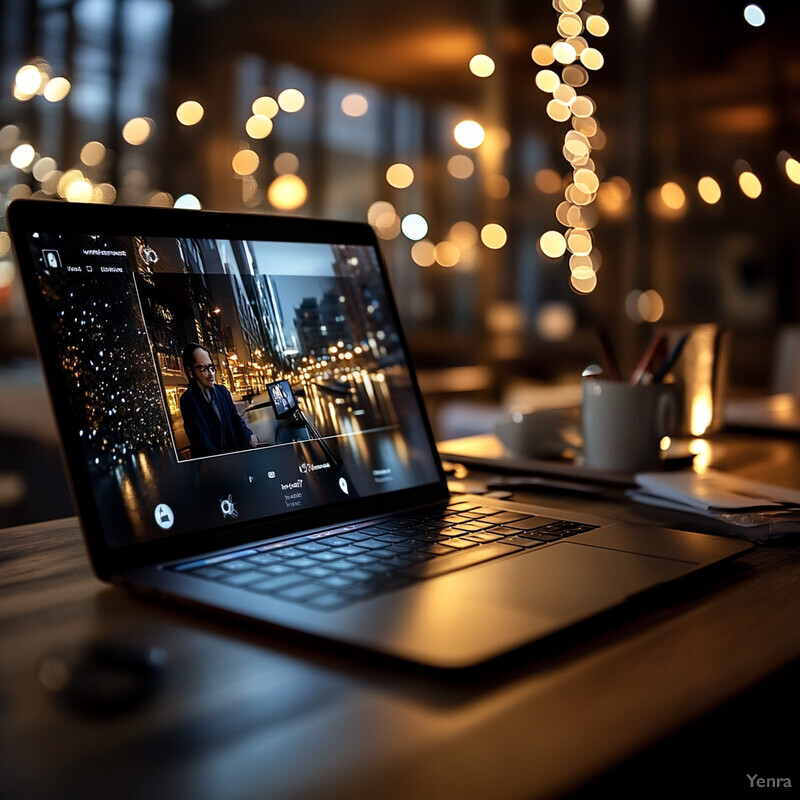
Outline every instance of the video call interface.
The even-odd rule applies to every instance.
[[[438,471],[419,409],[376,251],[370,246],[291,242],[50,234],[38,233],[30,240],[46,311],[50,318],[64,390],[61,401],[85,457],[109,546],[272,517],[437,482]]]

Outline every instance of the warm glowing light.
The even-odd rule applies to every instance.
[[[800,185],[800,162],[793,158],[790,157],[786,159],[784,166],[787,176],[793,183]]]
[[[751,26],[758,27],[762,26],[765,22],[765,13],[757,4],[748,4],[744,10],[744,18]]]
[[[426,219],[420,214],[413,213],[407,215],[402,219],[401,226],[402,233],[409,239],[413,241],[423,240],[428,233],[429,227]]]
[[[252,114],[266,117],[272,119],[277,115],[280,109],[276,100],[270,96],[261,96],[252,102],[251,108]]]
[[[712,205],[717,203],[721,198],[721,189],[717,181],[713,178],[709,176],[705,176],[699,179],[697,186],[698,193],[702,200],[708,204]]]
[[[503,175],[497,174],[487,175],[484,185],[487,195],[495,199],[505,199],[510,193],[510,181]]]
[[[274,179],[268,188],[267,193],[268,200],[273,207],[282,210],[294,210],[300,207],[306,202],[308,194],[307,187],[301,178],[293,174],[285,174]]]
[[[541,306],[536,315],[535,325],[538,335],[545,341],[552,342],[565,341],[571,338],[574,334],[577,322],[575,312],[571,305],[562,301],[552,301]]]
[[[101,142],[95,141],[89,141],[82,149],[80,155],[80,159],[83,164],[87,166],[97,166],[104,160],[107,151],[105,146]]]
[[[609,24],[605,18],[599,15],[592,15],[587,18],[585,25],[588,32],[594,36],[601,37],[605,36],[609,31]]]
[[[599,188],[599,180],[597,176],[592,170],[584,168],[576,170],[573,177],[574,185],[580,190],[588,194],[595,194]]]
[[[570,107],[573,115],[579,118],[586,118],[591,117],[595,110],[595,105],[593,100],[587,96],[580,96],[575,98]]]
[[[577,94],[574,88],[566,84],[559,84],[553,92],[553,98],[568,106],[575,100]]]
[[[198,198],[192,194],[184,194],[177,198],[174,203],[175,208],[199,209],[203,208]]]
[[[558,100],[553,99],[549,101],[546,108],[546,112],[549,117],[555,121],[562,122],[568,120],[571,114],[569,106]]]
[[[299,159],[294,153],[288,152],[284,152],[276,156],[273,162],[273,167],[278,175],[298,173],[299,168]]]
[[[558,33],[566,38],[577,37],[583,30],[583,23],[581,19],[577,14],[571,13],[563,13],[559,18],[557,25]]]
[[[33,163],[36,153],[32,145],[26,143],[18,145],[12,152],[9,159],[11,164],[18,169],[26,169]]]
[[[580,60],[582,65],[591,70],[597,70],[601,69],[604,63],[604,58],[601,52],[594,48],[589,47],[583,50],[580,55]]]
[[[400,220],[393,205],[386,201],[377,201],[369,207],[367,214],[368,221],[375,229],[378,236],[383,239],[393,239],[400,235],[401,229]]]
[[[546,256],[550,258],[559,258],[563,256],[566,251],[566,241],[564,235],[557,231],[552,230],[543,233],[538,242],[541,252]]]
[[[248,149],[242,149],[235,154],[232,160],[232,168],[235,173],[242,176],[253,174],[258,168],[260,163],[260,159],[258,155],[255,151]]]
[[[475,165],[472,159],[468,156],[462,154],[453,156],[448,160],[447,169],[450,175],[459,179],[466,179],[473,175],[475,169]]]
[[[691,399],[689,414],[689,431],[694,436],[703,436],[711,425],[713,418],[713,403],[710,386],[696,386],[696,393]]]
[[[475,76],[484,78],[492,75],[495,70],[495,63],[492,58],[484,54],[477,54],[471,58],[469,65],[469,69]]]
[[[273,131],[273,122],[269,117],[257,114],[251,116],[247,121],[245,125],[246,132],[249,137],[255,139],[264,139]]]
[[[653,323],[658,321],[662,318],[664,311],[664,303],[660,294],[656,290],[649,289],[639,294],[636,300],[638,314],[642,321]]]
[[[396,217],[396,212],[394,206],[390,203],[386,201],[377,201],[369,207],[367,214],[367,219],[370,225],[377,227],[380,219],[386,215],[391,215],[392,217]]]
[[[71,90],[71,84],[65,77],[55,77],[48,81],[44,88],[43,95],[47,101],[54,103],[65,99]]]
[[[695,455],[692,466],[693,471],[702,473],[708,470],[712,462],[712,447],[708,441],[701,439],[696,439],[689,442],[688,447],[689,451]]]
[[[549,194],[554,194],[560,192],[562,188],[562,177],[556,170],[548,168],[538,170],[534,177],[535,184],[538,189],[544,193]]]
[[[41,88],[45,77],[37,66],[31,64],[27,64],[19,69],[16,74],[15,81],[15,87],[19,94],[27,96],[32,96],[37,94]]]
[[[676,211],[681,209],[685,206],[686,198],[684,191],[677,183],[671,181],[663,184],[660,190],[661,200],[668,209]]]
[[[435,258],[437,263],[444,267],[452,267],[459,263],[460,257],[460,250],[454,243],[447,241],[439,242],[435,247]]]
[[[749,171],[744,171],[739,175],[738,182],[741,190],[748,198],[755,199],[761,195],[762,191],[762,186],[760,181],[756,175]]]
[[[415,242],[411,249],[411,255],[412,259],[418,266],[425,267],[429,267],[436,263],[435,250],[435,245],[431,242],[426,240]]]
[[[181,102],[176,111],[176,117],[181,124],[185,126],[192,126],[199,123],[202,119],[204,115],[204,108],[199,102],[192,100]]]
[[[570,277],[570,286],[577,294],[590,294],[597,287],[597,275],[592,271],[591,274],[577,275],[573,272]]]
[[[566,238],[567,247],[571,253],[578,255],[587,255],[591,252],[593,244],[591,234],[582,229],[573,229],[567,232]]]
[[[492,249],[500,249],[506,245],[508,236],[505,229],[499,223],[488,223],[481,228],[480,236],[481,240],[486,247]]]
[[[128,143],[134,146],[138,146],[144,144],[150,137],[154,129],[154,124],[152,120],[144,117],[136,117],[128,121],[123,128],[122,133],[123,139]]]
[[[305,98],[302,92],[295,88],[290,88],[282,91],[278,96],[277,101],[280,109],[288,113],[295,113],[302,109],[305,103]]]
[[[485,138],[485,130],[479,123],[473,120],[463,120],[455,126],[453,133],[456,142],[461,146],[467,149],[474,149],[480,146],[483,142]]]
[[[563,65],[570,64],[574,62],[577,56],[577,54],[574,46],[568,42],[564,41],[558,41],[552,45],[552,49],[554,60]]]
[[[467,221],[459,221],[450,228],[448,235],[448,240],[453,242],[462,250],[468,249],[477,243],[479,234],[475,226],[471,223]]]
[[[589,78],[587,71],[580,65],[566,65],[562,71],[562,79],[565,84],[574,87],[579,87],[583,86],[588,82]]]
[[[538,72],[535,78],[536,85],[542,92],[551,93],[560,85],[560,79],[557,73],[548,69],[543,69]]]
[[[359,93],[351,93],[342,98],[341,104],[341,108],[344,114],[351,117],[359,117],[363,116],[367,113],[369,106],[367,98],[363,95]]]
[[[85,179],[79,179],[70,183],[65,194],[65,199],[69,202],[91,202],[93,195],[93,188],[91,183]]]
[[[11,247],[9,234],[5,231],[0,231],[0,258],[6,256],[10,251]]]
[[[539,44],[534,46],[531,52],[531,57],[534,62],[540,66],[549,66],[555,61],[551,46],[547,44]]]
[[[395,188],[401,189],[406,188],[412,184],[414,180],[414,174],[413,170],[409,165],[402,163],[395,163],[388,168],[386,172],[386,179],[389,184]]]

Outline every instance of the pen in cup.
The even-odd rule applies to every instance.
[[[667,340],[665,334],[659,333],[651,342],[643,354],[639,362],[633,372],[630,380],[631,384],[637,385],[645,382],[652,371],[654,365],[666,355],[667,349]]]
[[[668,353],[661,364],[653,375],[653,382],[662,382],[667,375],[674,366],[678,359],[689,337],[689,333],[685,332],[678,340],[673,347]]]

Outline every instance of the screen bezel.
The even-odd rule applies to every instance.
[[[259,214],[132,206],[111,206],[43,200],[14,200],[6,209],[7,221],[35,333],[35,337],[58,430],[73,496],[94,570],[105,581],[128,570],[242,544],[383,514],[445,499],[449,492],[403,330],[386,266],[374,230],[366,223]],[[102,512],[97,506],[84,453],[66,409],[66,389],[49,324],[43,321],[42,297],[28,239],[36,231],[56,233],[220,239],[364,245],[374,247],[402,349],[406,357],[412,388],[438,479],[434,483],[353,500],[343,505],[304,510],[242,523],[221,525],[199,532],[187,532],[164,538],[111,548],[106,542]],[[270,537],[264,536],[263,519],[269,519]]]

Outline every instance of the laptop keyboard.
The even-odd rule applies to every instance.
[[[343,533],[319,534],[281,544],[264,545],[172,567],[176,571],[318,609],[333,610],[423,580],[591,530],[596,526],[482,506],[472,502],[455,500],[445,507],[388,519]]]

